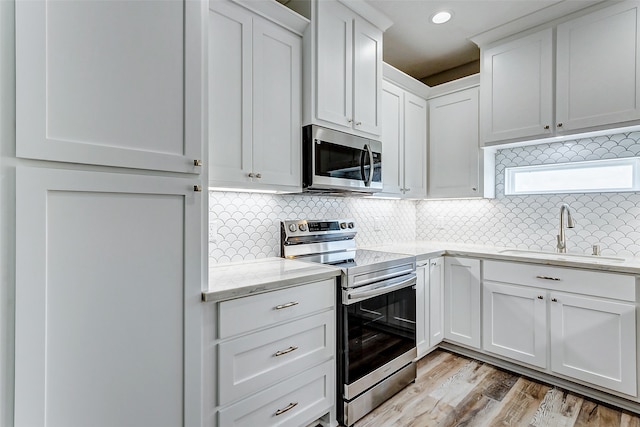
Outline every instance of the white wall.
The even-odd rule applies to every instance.
[[[0,427],[13,426],[14,350],[15,265],[15,149],[15,85],[14,0],[0,0]]]

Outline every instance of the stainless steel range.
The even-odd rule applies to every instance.
[[[354,219],[317,220],[302,220],[282,221],[281,226],[281,255],[286,258],[336,265],[342,269],[338,295],[337,348],[338,419],[343,425],[350,426],[380,404],[416,379],[416,332],[415,257],[401,254],[356,249],[355,240],[357,229]]]

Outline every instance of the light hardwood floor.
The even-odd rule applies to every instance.
[[[355,427],[385,427],[396,426],[409,427],[454,426],[493,427],[497,426],[568,427],[598,426],[607,427],[640,427],[640,417],[628,412],[617,410],[555,387],[534,381],[499,369],[488,364],[444,351],[437,350],[418,361],[418,376],[416,382],[396,395],[355,424]]]

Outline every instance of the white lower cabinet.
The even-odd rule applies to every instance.
[[[289,426],[293,427],[304,426],[310,423],[309,414],[320,412],[333,405],[335,368],[333,363],[326,362],[291,378],[233,405],[224,408],[219,411],[219,426],[224,427]]]
[[[483,282],[483,349],[507,357],[542,368],[546,368],[547,341],[546,291],[530,288],[487,282]]]
[[[635,304],[610,301],[557,292],[550,292],[551,356],[551,371],[637,397],[636,352],[636,323]]]
[[[442,342],[444,333],[444,257],[429,259],[429,266],[428,270],[429,274],[429,328],[429,347],[432,348]]]
[[[637,378],[636,276],[549,266],[497,261],[483,261],[483,350],[537,367],[549,373],[634,397],[638,397]]]
[[[16,237],[15,426],[164,426],[168,427],[200,425],[202,370],[200,232],[202,194],[193,190],[199,179],[151,176],[122,173],[19,167],[16,171]]]
[[[474,348],[479,349],[481,342],[480,314],[481,308],[480,260],[467,258],[445,257],[444,307],[445,317],[445,327],[444,338],[448,341]]]
[[[231,426],[303,426],[329,414],[328,418],[335,419],[335,306],[336,284],[334,278],[250,296],[209,304],[205,312],[205,366],[217,373],[209,376],[217,379],[217,384],[205,383],[205,425],[222,427]]]
[[[444,257],[439,257],[423,261],[418,263],[416,271],[417,275],[416,292],[417,309],[416,314],[417,324],[416,328],[417,340],[417,357],[420,358],[436,347],[443,340],[443,327],[444,319],[443,315],[444,261]]]

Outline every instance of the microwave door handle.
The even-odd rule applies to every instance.
[[[360,153],[360,167],[361,179],[366,182],[367,179],[365,173],[365,164],[366,166],[365,159],[365,152],[363,149]],[[365,150],[367,148],[366,144],[365,146]]]
[[[369,145],[365,144],[363,151],[361,154],[361,172],[362,178],[365,182],[365,187],[370,187],[373,177],[374,161],[372,149]],[[365,167],[364,154],[365,156],[364,150],[366,150],[368,156],[370,168],[368,177],[365,179]]]

